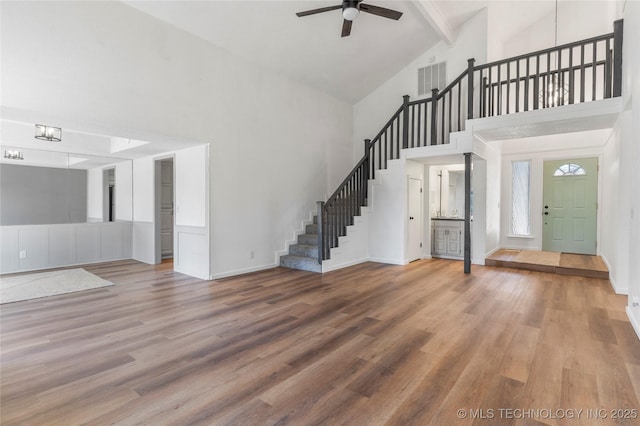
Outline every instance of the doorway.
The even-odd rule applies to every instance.
[[[543,169],[543,233],[542,250],[547,251],[595,255],[597,247],[597,208],[598,162],[597,158],[584,158],[561,160],[545,161]]]
[[[407,253],[409,261],[417,260],[422,258],[422,225],[423,219],[422,208],[423,204],[422,191],[422,180],[417,178],[409,177],[408,182],[408,242]]]
[[[155,204],[156,210],[156,260],[159,264],[161,260],[172,259],[174,254],[174,158],[166,158],[165,159],[157,160],[155,165],[156,173],[156,200]]]
[[[111,222],[115,221],[115,168],[103,169],[103,222]]]

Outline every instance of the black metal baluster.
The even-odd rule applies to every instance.
[[[401,142],[400,135],[400,119],[398,115],[394,121],[396,122],[396,137],[397,135],[396,144],[396,150],[397,158],[401,157],[400,156],[400,140]]]
[[[441,127],[440,131],[441,137],[441,143],[445,145],[445,122],[446,104],[445,106],[446,100],[446,96],[442,96],[442,102],[443,102],[441,110],[441,122],[440,120]]]
[[[519,112],[520,95],[520,60],[516,60],[516,86],[515,88],[516,92],[515,113]]]
[[[562,70],[562,64],[561,66],[562,61],[561,48],[556,51],[558,73],[557,74],[557,84],[558,96],[556,97],[554,96],[556,103],[556,106],[558,106],[557,104],[564,105],[564,82]]]
[[[540,108],[539,101],[540,100],[538,95],[540,92],[540,55],[536,55],[536,77],[533,81],[533,109],[536,110]]]
[[[511,62],[506,62],[507,68],[507,77],[506,82],[507,80],[506,93],[506,114],[510,114],[510,91],[511,81],[510,76]]]
[[[573,104],[575,99],[575,71],[573,67],[573,48],[570,48],[569,53],[569,94],[568,92],[569,98],[569,104]]]
[[[424,105],[424,118],[423,116],[424,122],[424,142],[422,146],[427,146],[428,144],[428,117],[427,113],[429,102],[425,100]]]
[[[608,38],[606,41],[606,56],[605,67],[604,80],[605,78],[604,85],[604,98],[606,99],[611,98],[612,90],[612,61],[613,53],[610,47],[610,41]]]
[[[448,103],[449,101],[448,110],[448,124],[447,135],[451,135],[450,134],[452,130],[452,94],[451,89],[448,94]]]
[[[580,74],[580,103],[583,103],[585,100],[586,81],[585,64],[585,44],[581,45]]]
[[[371,174],[370,172],[371,179],[375,179],[375,145],[372,150],[371,148],[371,155],[370,168]]]
[[[486,117],[486,109],[487,93],[486,94],[487,86],[487,78],[483,76],[483,75],[481,71],[481,77],[480,104],[481,108],[480,109],[480,117],[482,118]]]
[[[488,96],[489,111],[488,116],[493,116],[493,91],[492,72],[493,66],[489,67],[489,98]]]
[[[421,114],[422,104],[420,103],[416,105],[417,107],[417,127],[416,125],[417,131],[417,135],[416,146],[420,147],[421,137],[421,118],[422,118]]]
[[[596,77],[597,71],[596,73],[597,65],[597,43],[595,40],[593,43],[593,48],[592,69],[592,100],[596,99],[596,81],[597,75]]]
[[[384,168],[387,169],[388,165],[388,161],[387,142],[387,132],[385,129],[384,136]]]
[[[414,148],[415,146],[415,105],[412,105],[411,108],[410,124],[411,130],[411,147]]]
[[[498,83],[497,92],[497,115],[501,115],[502,111],[502,93],[501,72],[501,64],[498,65],[497,76]]]
[[[530,59],[528,56],[526,59],[526,72],[525,85],[524,92],[525,90],[524,99],[524,111],[528,111],[529,109],[529,93],[530,71]]]
[[[431,122],[431,145],[437,145],[437,119],[438,89],[432,89],[432,101]]]
[[[461,81],[456,85],[458,98],[457,101],[457,131],[461,131]],[[480,105],[482,101],[482,93],[480,93]]]
[[[423,142],[422,146],[426,146],[430,144],[429,143],[427,133],[428,128],[427,121],[427,110],[429,106],[429,101],[428,103],[425,99],[424,106],[424,110],[422,120],[424,124],[423,130],[422,135],[423,133]]]

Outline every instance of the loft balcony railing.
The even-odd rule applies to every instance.
[[[452,132],[463,131],[467,119],[484,118],[606,99],[621,96],[623,20],[614,21],[614,31],[611,33],[482,65],[475,65],[475,59],[468,59],[467,69],[441,91],[433,89],[430,97],[413,101],[405,95],[402,104],[374,138],[365,140],[365,152],[363,157],[337,189],[325,202],[318,202],[318,262],[329,259],[331,248],[337,247],[339,237],[346,235],[346,227],[353,224],[354,218],[367,203],[368,180],[375,178],[376,170],[386,169],[389,160],[399,159],[402,149],[448,144]]]

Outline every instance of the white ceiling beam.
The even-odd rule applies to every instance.
[[[432,0],[419,0],[414,3],[419,11],[428,23],[448,46],[452,46],[454,44],[456,37],[456,33],[451,27],[446,17]]]

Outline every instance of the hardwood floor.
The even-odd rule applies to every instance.
[[[600,256],[540,251],[501,249],[485,259],[485,265],[519,269],[542,272],[548,272],[565,275],[571,275],[609,280],[609,272],[606,265]]]
[[[615,414],[630,417],[640,409],[640,343],[624,313],[627,297],[614,294],[607,280],[517,270],[473,266],[471,276],[462,274],[462,262],[435,259],[399,266],[368,263],[323,275],[280,268],[208,283],[172,272],[169,265],[151,266],[129,261],[85,267],[116,286],[1,306],[1,424],[6,425],[142,424],[157,425],[214,424],[346,424],[350,425],[557,424],[638,424],[638,419],[611,419]]]

